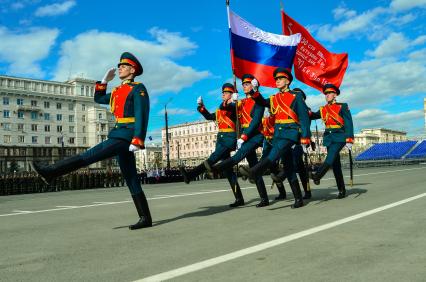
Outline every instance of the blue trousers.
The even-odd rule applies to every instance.
[[[212,165],[216,163],[220,160],[224,160],[229,158],[230,156],[230,152],[233,150],[229,148],[220,143],[216,143],[216,147],[214,152],[212,152],[212,153],[207,160]],[[237,177],[233,170],[225,170],[224,173],[228,180],[232,188],[235,183],[236,183],[237,179]]]
[[[124,177],[131,194],[134,195],[141,193],[142,189],[137,172],[136,167],[135,157],[133,152],[129,152],[129,148],[130,142],[123,139],[119,139],[111,138],[104,141],[89,149],[80,155],[84,162],[84,167],[97,162],[103,160],[116,156],[122,173]]]
[[[284,169],[287,178],[289,182],[297,180],[296,171],[294,164],[292,146],[296,144],[296,142],[292,140],[288,139],[280,138],[273,138],[273,146],[270,152],[267,157],[273,164],[281,157],[283,161]]]

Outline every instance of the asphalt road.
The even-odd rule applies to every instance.
[[[276,201],[266,208],[255,208],[259,199],[255,186],[241,181],[246,206],[231,210],[227,205],[234,200],[226,180],[210,180],[194,182],[189,185],[178,183],[143,186],[150,204],[154,222],[153,228],[131,231],[126,227],[137,221],[137,214],[126,187],[118,188],[9,196],[0,197],[0,281],[133,281],[141,279],[156,281],[169,279],[176,281],[426,281],[426,165],[357,169],[353,188],[348,187],[348,198],[336,200],[337,189],[330,173],[320,185],[313,187],[313,197],[304,208],[292,210],[290,206],[293,198],[286,183],[288,200]],[[271,200],[278,192],[268,189]],[[270,179],[264,178],[270,187]]]

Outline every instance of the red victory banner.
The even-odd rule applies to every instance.
[[[322,90],[323,85],[330,83],[340,87],[346,70],[348,65],[348,53],[338,54],[331,53],[315,40],[307,30],[301,25],[282,11],[281,10],[283,30],[284,35],[301,34],[301,40],[298,45],[294,61],[294,70],[296,78],[300,81],[316,89]]]

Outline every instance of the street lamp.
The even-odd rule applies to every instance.
[[[171,96],[167,102],[166,102],[164,106],[165,112],[165,118],[166,136],[166,151],[167,165],[166,163],[167,170],[170,170],[170,161],[169,146],[169,142],[168,125],[168,121],[167,108],[167,104],[171,102],[172,98]]]

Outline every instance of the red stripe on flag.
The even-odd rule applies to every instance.
[[[276,86],[275,81],[273,77],[273,72],[278,67],[272,66],[268,66],[251,62],[246,60],[240,59],[234,56],[232,60],[233,61],[233,65],[236,77],[241,78],[245,74],[252,74],[259,82],[261,86],[263,86],[275,88]]]

